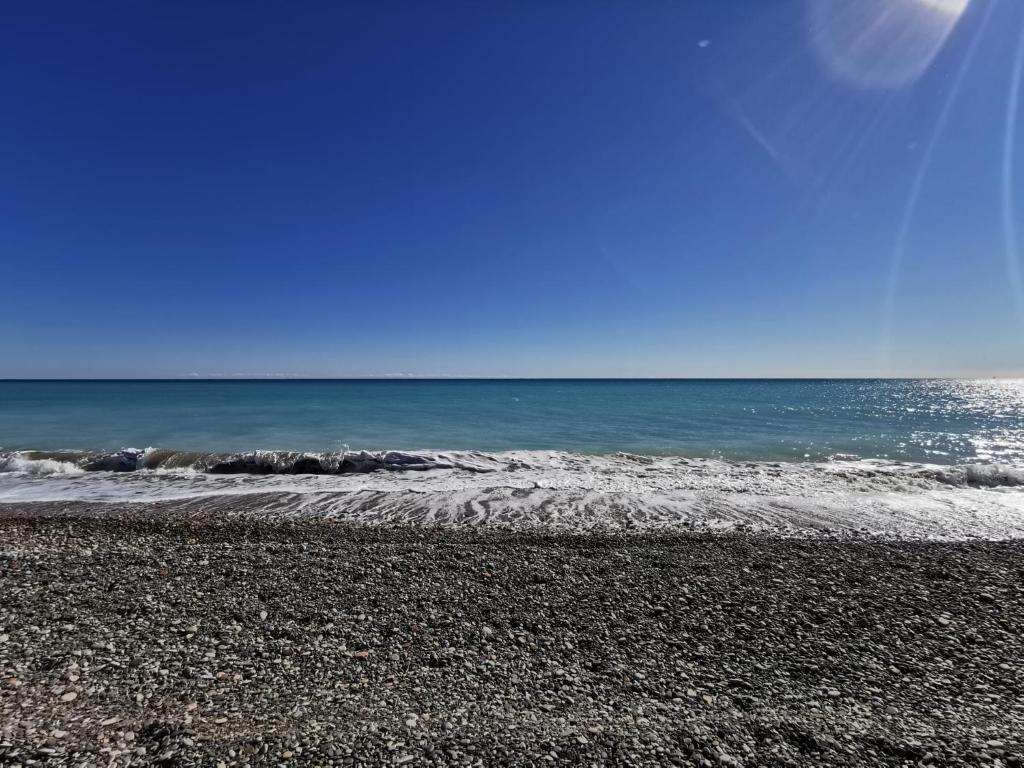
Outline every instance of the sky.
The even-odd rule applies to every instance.
[[[1018,222],[1024,222],[1023,154],[1017,113],[1024,25],[1024,4],[1013,0],[826,0],[439,2],[53,2],[6,4],[0,35],[0,285],[0,377],[359,376],[1024,376],[1024,307]]]

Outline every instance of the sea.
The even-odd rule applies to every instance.
[[[392,523],[539,525],[581,527],[765,526],[856,531],[888,530],[917,536],[1024,536],[1024,380],[993,379],[835,380],[458,380],[454,379],[220,380],[0,381],[0,503],[70,501],[102,504],[174,501],[231,509],[243,495],[275,514]]]

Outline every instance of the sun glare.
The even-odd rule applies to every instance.
[[[918,3],[929,8],[957,17],[958,17],[966,10],[969,0],[917,0]]]
[[[912,83],[921,76],[938,53],[969,4],[969,0],[839,0],[831,2],[808,0],[810,31],[816,49],[829,71],[841,80],[866,88],[892,88]]]

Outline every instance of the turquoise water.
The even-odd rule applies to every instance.
[[[838,454],[937,463],[980,461],[1024,464],[1024,382],[1004,380],[420,380],[218,381],[0,381],[0,450],[114,450],[127,447],[207,451],[380,449],[436,449],[493,451],[535,449],[601,454],[620,452],[757,460],[824,459]]]

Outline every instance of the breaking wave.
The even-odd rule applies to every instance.
[[[471,471],[491,471],[508,465],[493,455],[468,452],[453,454],[419,454],[396,451],[352,452],[345,451],[320,453],[280,451],[257,451],[238,453],[215,453],[185,452],[154,448],[142,450],[128,448],[113,452],[59,452],[25,451],[0,454],[0,472],[25,472],[42,475],[95,471],[130,472],[145,470],[188,470],[212,474],[278,475],[282,474],[313,475],[360,474],[379,471],[421,471],[437,469],[459,469]]]
[[[994,488],[1004,486],[1012,487],[1024,485],[1024,469],[995,464],[966,464],[940,468],[935,470],[935,478],[940,482],[955,486],[979,487]]]
[[[193,453],[151,448],[112,452],[0,452],[0,503],[53,502],[88,502],[97,510],[105,504],[158,505],[185,514],[243,515],[262,518],[347,520],[371,525],[479,525],[579,530],[749,527],[774,530],[865,532],[928,538],[1024,538],[1024,468],[995,464],[934,465],[839,456],[820,462],[742,462],[711,458],[655,457],[621,453],[601,456],[546,451],[480,452],[401,451],[312,453],[264,451],[240,453]]]
[[[990,488],[1024,486],[1024,469],[1000,464],[935,465],[860,459],[842,453],[825,462],[737,462],[714,459],[695,459],[679,457],[652,457],[621,453],[608,456],[595,456],[536,451],[493,453],[461,451],[452,452],[350,451],[326,452],[258,451],[235,453],[186,452],[155,448],[139,449],[126,448],[115,452],[68,452],[20,451],[0,454],[0,472],[19,472],[37,475],[57,475],[87,472],[122,472],[182,470],[213,475],[338,475],[383,472],[422,472],[434,470],[456,470],[474,473],[526,470],[551,466],[551,457],[561,457],[564,464],[573,464],[581,470],[608,472],[617,468],[643,466],[656,470],[670,468],[692,472],[705,468],[764,471],[788,467],[798,467],[836,470],[866,477],[886,476],[904,480],[929,480],[949,486]]]
[[[5,455],[0,455],[0,472],[15,473],[43,476],[67,474],[77,474],[85,471],[75,462],[63,461],[51,458],[40,458],[18,453]]]

